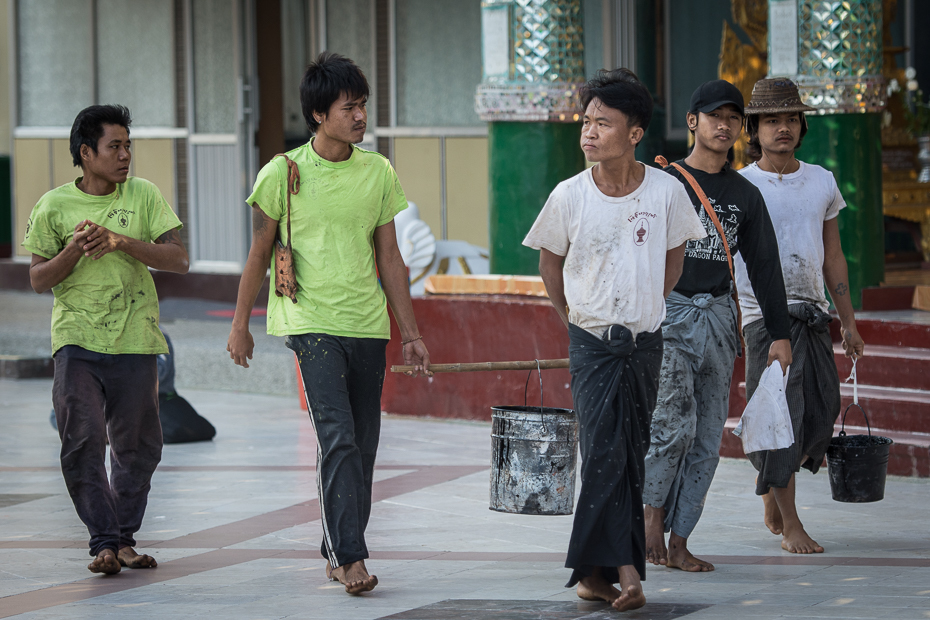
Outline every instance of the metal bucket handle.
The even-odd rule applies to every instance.
[[[854,406],[860,409],[866,422],[867,427],[869,436],[871,439],[871,430],[869,421],[867,416],[864,410],[858,403],[854,402],[847,406],[847,407],[844,411],[842,419],[841,431],[839,433],[840,437],[846,437],[845,428],[845,418],[850,408]]]
[[[539,380],[540,388],[540,414],[542,414],[543,404],[543,383],[541,373],[540,362],[537,358],[535,361],[537,365],[537,372]],[[532,369],[528,372],[528,376],[525,384],[524,399],[524,407],[528,407],[528,384],[532,374]]]

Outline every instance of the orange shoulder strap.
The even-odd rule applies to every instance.
[[[730,273],[733,284],[733,297],[737,304],[737,329],[742,343],[741,311],[736,283],[732,257],[727,239],[725,233],[715,212],[702,188],[693,176],[678,163],[674,162],[670,164],[683,175],[701,202],[704,209],[714,225],[721,240],[727,259]],[[655,162],[663,167],[670,165],[663,156],[660,155],[655,158]]]
[[[732,258],[725,233],[715,212],[702,188],[693,176],[679,164],[673,162],[671,165],[683,175],[701,202],[705,211],[708,215],[715,227],[719,235],[726,254],[731,277],[735,283],[735,277]],[[660,155],[655,158],[656,163],[664,167],[669,165],[666,159]]]
[[[288,168],[288,173],[286,189],[287,221],[286,225],[287,235],[287,244],[291,245],[291,203],[290,196],[298,194],[300,186],[300,180],[299,169],[296,163],[290,159],[287,155],[282,153],[274,156],[284,158]]]

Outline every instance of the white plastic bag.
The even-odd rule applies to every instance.
[[[739,423],[732,432],[741,438],[744,453],[772,450],[790,447],[794,442],[793,429],[785,393],[788,379],[788,371],[782,376],[780,363],[776,361],[771,364],[762,374],[757,388],[744,411]]]

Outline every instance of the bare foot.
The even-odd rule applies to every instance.
[[[824,548],[816,543],[806,532],[802,526],[790,531],[786,531],[781,542],[781,547],[785,550],[794,553],[803,554],[820,553],[824,553]]]
[[[664,527],[664,507],[657,508],[646,504],[644,508],[645,524],[646,560],[656,565],[667,565],[668,553],[666,546]]]
[[[669,548],[667,566],[671,568],[676,568],[688,572],[706,572],[715,570],[713,564],[695,557],[687,548],[687,540],[676,534],[672,531],[669,540]]]
[[[377,577],[368,573],[363,560],[359,560],[339,567],[333,568],[327,562],[327,576],[332,580],[338,581],[345,586],[345,591],[350,594],[358,594],[364,592],[373,590],[378,583]]]
[[[157,561],[151,556],[137,553],[132,547],[127,546],[120,549],[117,555],[117,558],[120,565],[130,568],[153,568],[157,567]]]
[[[579,598],[590,601],[598,601],[602,600],[607,602],[612,603],[621,596],[621,592],[612,584],[608,583],[601,574],[600,568],[596,568],[592,575],[582,578],[576,588],[576,592]]]
[[[86,567],[93,573],[101,573],[110,575],[117,574],[122,570],[116,554],[112,549],[104,549],[98,553],[94,560]]]
[[[624,588],[621,596],[612,602],[612,607],[618,611],[627,611],[637,609],[642,607],[646,604],[646,599],[642,590],[641,586],[635,585],[631,585]]]
[[[768,493],[761,496],[764,503],[764,522],[767,527],[773,534],[778,535],[782,534],[784,529],[783,518],[774,494],[770,489]]]
[[[783,488],[773,487],[771,491],[777,501],[784,525],[783,538],[781,544],[783,549],[792,553],[807,554],[824,552],[823,547],[819,546],[806,532],[797,513],[795,498],[796,475],[792,474],[787,486]]]

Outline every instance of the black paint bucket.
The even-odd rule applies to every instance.
[[[577,421],[573,410],[547,407],[501,406],[492,408],[492,446],[489,509],[501,512],[536,515],[568,515],[573,511],[577,445]]]
[[[835,501],[850,503],[863,503],[883,500],[890,447],[893,442],[890,438],[871,435],[871,428],[864,410],[854,402],[844,410],[841,430],[838,436],[832,438],[826,456],[828,465],[832,496]],[[868,435],[845,435],[845,420],[846,414],[852,406],[858,407],[866,420]]]

